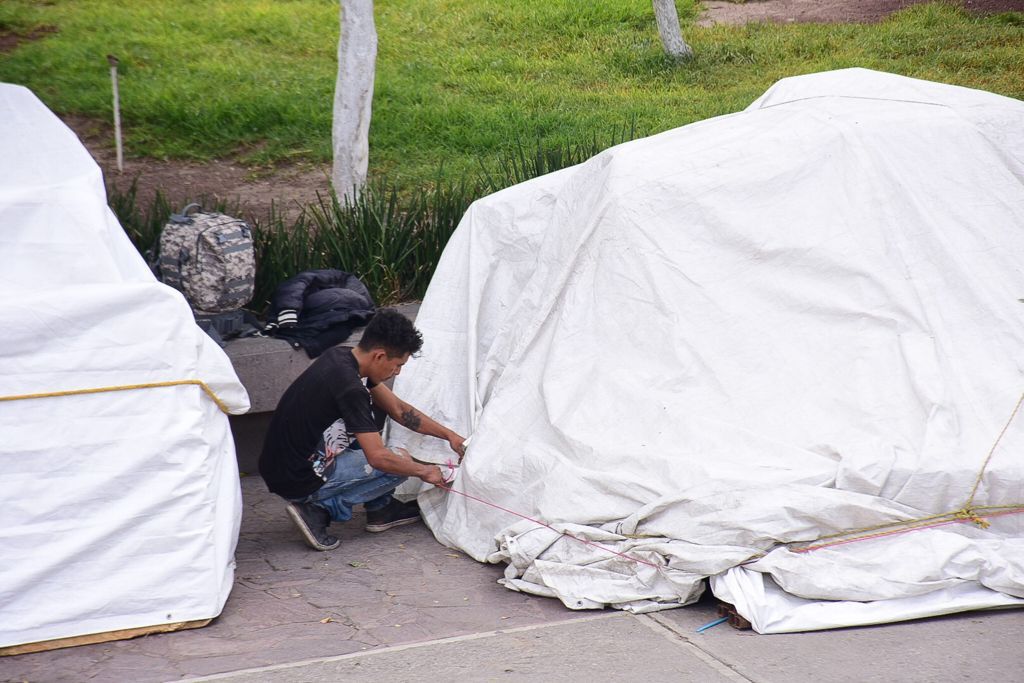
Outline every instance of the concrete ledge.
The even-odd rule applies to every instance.
[[[303,349],[294,347],[285,340],[267,337],[252,337],[228,341],[224,348],[241,382],[249,394],[251,406],[248,414],[230,417],[240,471],[252,473],[257,472],[257,461],[271,416],[285,390],[316,359],[311,359]],[[414,322],[419,309],[419,303],[407,303],[392,307]],[[363,328],[358,328],[340,346],[354,346],[361,339]]]
[[[251,404],[250,413],[257,413],[273,411],[284,391],[313,361],[303,349],[294,347],[286,340],[267,337],[253,337],[228,341],[224,348],[240,380],[248,392]]]

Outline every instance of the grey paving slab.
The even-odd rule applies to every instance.
[[[242,671],[254,676],[250,669],[305,661],[309,678],[269,678],[265,680],[328,680],[314,677],[326,671],[337,680],[425,680],[585,680],[600,676],[608,680],[728,680],[764,683],[814,681],[1024,681],[1024,658],[1017,643],[1024,626],[1024,610],[965,614],[882,626],[811,633],[763,636],[722,625],[697,635],[696,628],[716,618],[715,603],[709,599],[687,608],[638,617],[615,613],[572,612],[554,600],[512,592],[496,584],[503,567],[478,564],[461,553],[441,546],[421,524],[377,534],[362,532],[362,517],[332,528],[344,541],[338,550],[320,554],[307,548],[283,511],[283,502],[266,492],[258,477],[242,479],[244,514],[238,549],[235,586],[221,616],[203,629],[0,659],[0,683],[78,681],[152,683]],[[417,667],[404,679],[401,667]]]
[[[362,514],[346,524],[331,526],[344,543],[337,550],[321,554],[306,547],[283,510],[284,502],[267,492],[258,477],[242,477],[243,519],[238,547],[235,585],[221,616],[205,628],[0,659],[0,681],[60,682],[77,681],[148,683],[369,650],[378,648],[576,618],[587,615],[570,611],[557,602],[513,592],[497,584],[504,568],[477,563],[463,554],[440,545],[421,523],[378,534],[364,533]]]
[[[716,683],[744,680],[665,630],[643,623],[646,618],[620,613],[590,618],[449,640],[267,669],[242,671],[198,680],[243,681],[250,683],[274,683],[346,681],[359,682],[440,680],[445,681],[664,681]]]
[[[723,624],[698,634],[695,629],[717,618],[714,602],[705,601],[691,607],[657,613],[654,618],[673,629],[688,641],[750,680],[765,683],[835,682],[944,683],[951,681],[1024,681],[1024,651],[1021,647],[1021,633],[1024,628],[1024,610],[974,612],[884,625],[792,634],[759,635],[751,631],[740,631]]]

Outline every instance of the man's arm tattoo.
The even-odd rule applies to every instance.
[[[411,430],[416,431],[418,430],[421,424],[421,417],[417,411],[412,407],[408,407],[408,409],[402,412],[400,421],[402,425]]]

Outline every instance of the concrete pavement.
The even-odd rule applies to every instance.
[[[422,524],[376,534],[363,533],[361,517],[331,528],[344,540],[339,550],[320,554],[306,547],[284,513],[282,501],[267,493],[259,477],[242,477],[244,510],[235,586],[221,616],[206,628],[0,659],[0,682],[78,681],[151,683],[179,680],[279,681],[583,681],[602,680],[810,682],[831,681],[1024,681],[1024,656],[1018,646],[1024,611],[972,613],[890,625],[810,633],[763,636],[721,625],[697,634],[696,629],[717,617],[712,599],[687,608],[639,616],[615,612],[572,612],[556,601],[512,592],[497,584],[503,567],[483,565],[438,544]]]
[[[653,681],[815,683],[826,681],[861,683],[980,681],[1018,681],[1024,678],[1018,633],[1024,621],[1021,611],[950,616],[900,624],[812,633],[763,636],[722,626],[698,634],[695,629],[716,617],[711,601],[687,608],[647,615],[604,613],[581,619],[381,649],[363,653],[229,673],[197,680],[261,683],[348,681],[592,681]]]

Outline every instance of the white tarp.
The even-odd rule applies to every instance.
[[[26,88],[0,83],[0,398],[163,383],[169,386],[0,401],[0,647],[94,633],[212,618],[219,614],[231,588],[241,503],[234,447],[226,415],[200,385],[178,383],[195,379],[206,384],[231,413],[245,413],[250,403],[225,354],[195,324],[187,303],[177,292],[157,282],[108,209],[100,170],[75,136]]]
[[[427,346],[399,377],[396,390],[404,399],[473,436],[453,488],[602,545],[598,549],[466,496],[431,489],[419,497],[436,538],[482,561],[508,562],[506,586],[555,597],[576,608],[611,606],[640,611],[676,606],[697,599],[704,578],[763,633],[891,621],[1024,601],[1024,466],[1024,415],[1012,421],[986,467],[982,467],[1024,388],[1024,103],[992,94],[858,69],[784,79],[746,110],[611,148],[584,164],[501,191],[473,204],[450,242],[417,317]],[[429,458],[445,460],[444,444],[396,429],[393,438]],[[937,516],[963,509],[968,502],[991,526]],[[929,527],[911,532],[885,525],[917,519]],[[828,547],[799,552],[818,539]]]

